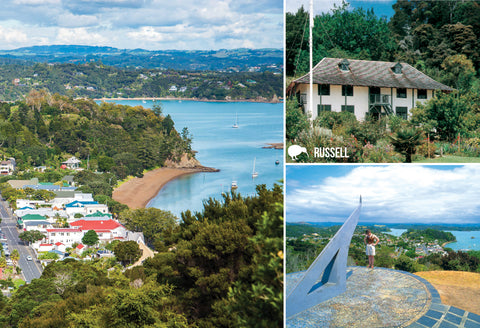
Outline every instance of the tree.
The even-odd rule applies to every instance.
[[[121,261],[123,266],[130,264],[134,262],[140,258],[142,254],[142,250],[140,249],[138,244],[134,241],[126,241],[124,242],[120,242],[116,244],[113,251],[117,260]]]
[[[19,239],[25,242],[32,243],[43,239],[44,237],[45,239],[45,235],[39,231],[35,230],[30,230],[32,231],[25,231],[19,234]]]
[[[293,141],[298,137],[299,133],[303,131],[308,129],[310,125],[307,117],[300,109],[296,100],[297,99],[287,100],[286,111],[286,118],[285,116],[286,124],[286,138]]]
[[[11,253],[11,255],[10,256],[13,262],[13,273],[15,276],[16,272],[16,269],[20,255],[17,249],[14,249]]]
[[[88,230],[82,238],[82,243],[86,245],[91,246],[95,245],[99,240],[99,238],[97,234],[94,230]]]
[[[422,136],[421,131],[413,128],[407,128],[397,131],[396,136],[391,136],[392,144],[395,148],[395,150],[405,155],[406,159],[405,160],[406,163],[412,163],[412,155],[415,153],[416,147],[422,143]]]

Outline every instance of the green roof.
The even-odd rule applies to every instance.
[[[112,217],[112,214],[107,213],[103,213],[99,211],[96,212],[85,216],[86,217],[94,217],[105,216]]]
[[[46,217],[38,214],[27,214],[21,217],[23,221],[34,220],[46,220]]]

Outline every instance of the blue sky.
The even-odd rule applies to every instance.
[[[347,1],[350,5],[351,8],[363,8],[366,10],[372,8],[374,9],[374,13],[378,16],[385,16],[389,18],[394,15],[394,10],[392,9],[392,5],[397,2],[394,0],[351,0]],[[314,0],[313,3],[314,13],[317,15],[326,12],[330,11],[334,6],[334,4],[338,6],[342,4],[342,0]],[[289,12],[294,13],[303,5],[304,9],[309,10],[310,6],[310,0],[286,0],[286,11]]]
[[[283,48],[283,0],[186,0],[178,1],[156,0],[2,0],[0,15],[0,49],[12,49],[25,46],[59,44],[76,44],[100,46],[111,46],[119,48],[142,48],[152,50],[178,49],[183,50],[209,50],[243,48]]]
[[[359,195],[362,195],[363,203],[360,222],[395,223],[480,223],[480,165],[469,165],[463,166],[441,165],[424,166],[412,165],[288,165],[286,169],[286,221],[291,222],[307,221],[316,222],[343,222],[358,204]]]

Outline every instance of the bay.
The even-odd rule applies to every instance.
[[[408,230],[406,229],[402,229],[390,228],[391,232],[386,232],[386,234],[389,234],[397,237],[402,236],[400,235]]]
[[[444,247],[450,248],[456,251],[461,250],[480,250],[480,231],[447,231],[452,233],[456,238],[457,242],[449,243]],[[474,237],[473,239],[470,237]]]
[[[243,102],[208,102],[169,100],[159,102],[135,100],[118,100],[113,102],[120,104],[152,108],[154,104],[161,104],[165,116],[170,115],[175,123],[175,128],[180,133],[185,126],[193,136],[192,149],[198,151],[196,157],[203,166],[214,167],[221,172],[207,173],[199,173],[183,176],[170,182],[161,189],[157,196],[152,199],[147,206],[170,211],[179,217],[182,212],[188,209],[194,212],[203,210],[203,202],[211,197],[222,200],[222,192],[230,192],[232,181],[236,181],[238,185],[236,192],[246,196],[251,196],[255,194],[255,189],[258,184],[264,184],[269,188],[283,178],[283,150],[263,149],[268,143],[283,142],[283,104],[278,104]],[[254,161],[258,177],[252,178]],[[239,128],[232,128],[236,121]],[[278,159],[279,165],[275,164]]]

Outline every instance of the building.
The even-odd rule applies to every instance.
[[[424,102],[433,97],[436,92],[451,92],[453,89],[432,79],[407,63],[400,63],[332,58],[323,58],[313,69],[313,106],[309,106],[310,96],[310,74],[305,75],[291,83],[287,89],[287,95],[296,97],[305,112],[311,114],[311,119],[315,119],[322,111],[333,111],[337,112],[346,111],[354,113],[358,120],[364,120],[367,114],[375,116],[395,114],[407,119],[411,111],[415,107],[417,102]]]
[[[47,229],[47,238],[46,236],[47,243],[52,244],[60,243],[70,248],[73,243],[81,243],[84,234],[81,229],[73,228],[55,228],[53,229]]]
[[[74,156],[70,158],[67,161],[63,162],[62,163],[62,167],[64,164],[66,168],[73,169],[77,169],[80,167],[81,161],[79,160]]]
[[[119,239],[124,240],[127,235],[127,229],[117,221],[111,219],[99,220],[86,220],[82,219],[71,223],[70,226],[73,228],[79,229],[85,233],[90,230],[94,230],[97,234],[100,241],[110,241],[115,239]]]
[[[7,160],[1,161],[0,164],[0,174],[3,175],[12,175],[15,170],[16,166],[16,162],[14,158],[10,158]]]

